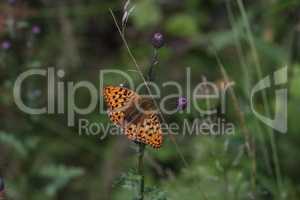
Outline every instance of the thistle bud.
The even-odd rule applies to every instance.
[[[152,44],[155,48],[159,49],[160,48],[164,45],[164,38],[162,34],[158,32],[154,34],[152,38]]]

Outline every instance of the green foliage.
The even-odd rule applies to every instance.
[[[146,187],[145,190],[146,198],[150,200],[166,200],[168,199],[167,196],[166,192],[165,192],[160,189],[156,187]]]
[[[197,23],[194,17],[188,15],[182,14],[178,14],[180,15],[175,15],[168,19],[168,20],[166,23],[166,31],[171,35],[182,37],[192,37],[198,34],[198,28]]]
[[[291,81],[291,89],[290,91],[293,98],[299,99],[300,97],[300,92],[299,88],[300,82],[300,67],[299,65],[295,65],[294,67],[293,65],[293,72],[294,76],[292,80]]]
[[[182,136],[184,127],[180,127],[179,135],[173,135],[177,140],[178,146],[189,166],[185,166],[170,136],[164,136],[164,146],[158,150],[146,148],[145,165],[145,194],[147,200],[177,200],[264,199],[297,200],[300,196],[299,154],[300,150],[299,125],[300,74],[299,17],[299,0],[277,1],[210,1],[196,0],[178,1],[132,0],[129,6],[135,8],[129,16],[125,36],[132,51],[143,72],[147,71],[151,54],[151,33],[158,31],[164,33],[166,45],[158,51],[159,63],[154,69],[157,84],[169,80],[178,82],[184,88],[183,94],[187,94],[186,67],[191,67],[191,89],[205,77],[208,81],[217,82],[224,79],[221,66],[225,69],[230,80],[234,81],[233,96],[227,91],[225,119],[235,125],[235,135],[208,136],[198,132],[193,135]],[[106,114],[99,114],[98,108],[87,115],[75,114],[75,127],[67,127],[68,114],[30,115],[24,113],[15,105],[13,91],[15,81],[20,74],[28,69],[45,69],[52,66],[65,71],[65,77],[55,79],[64,83],[66,91],[68,81],[75,83],[83,80],[91,82],[98,88],[101,82],[117,85],[124,82],[125,78],[118,75],[108,76],[103,80],[99,80],[99,69],[119,69],[130,73],[136,85],[142,81],[118,33],[108,9],[113,10],[120,25],[123,14],[124,1],[101,2],[94,0],[60,1],[18,1],[17,5],[8,5],[6,0],[0,2],[0,175],[4,177],[8,199],[49,200],[63,199],[68,200],[94,199],[113,200],[132,200],[141,177],[133,170],[126,170],[136,167],[136,155],[131,147],[131,143],[122,136],[109,135],[102,139],[103,130],[97,135],[79,135],[79,118],[89,119],[90,123],[106,124],[110,123]],[[257,81],[288,64],[288,83],[279,87],[288,89],[288,134],[280,134],[268,128],[255,117],[250,107],[250,92]],[[22,98],[27,105],[38,108],[48,106],[47,78],[43,77],[35,77],[26,81],[22,90]],[[268,114],[264,111],[269,108],[273,119],[273,108],[276,103],[274,90],[267,90],[267,106],[260,95],[254,99],[257,110],[264,115]],[[184,120],[191,122],[202,116],[193,108],[190,113],[181,112],[165,116],[166,122],[176,122],[182,125]],[[83,88],[75,96],[76,105],[83,108],[90,103],[89,92]],[[215,108],[220,101],[202,101],[198,104],[203,108]],[[33,25],[39,25],[42,31],[38,34],[32,34]],[[7,40],[11,42],[11,47],[7,49],[2,47],[2,42]],[[171,89],[162,87],[163,96],[172,93]],[[249,151],[249,144],[253,144],[254,156]],[[172,99],[169,106],[176,106]],[[129,172],[120,175],[124,170]],[[56,98],[58,94],[50,94]],[[65,98],[65,106],[69,99]]]
[[[132,194],[135,194],[141,178],[139,174],[134,170],[130,170],[126,173],[124,173],[115,181],[114,186],[115,187],[121,187],[127,190],[131,191]],[[166,193],[157,187],[150,186],[150,187],[146,185],[145,190],[145,200],[167,200],[167,198]]]
[[[160,21],[162,17],[159,8],[155,2],[156,1],[149,0],[145,0],[143,1],[138,1],[135,5],[134,3],[135,8],[132,15],[133,17],[133,21],[137,28],[142,29],[148,29],[151,27],[156,25]]]
[[[10,133],[7,133],[0,131],[0,143],[2,143],[2,145],[6,145],[11,148],[16,154],[22,158],[26,158],[29,154],[29,150],[30,150],[36,147],[39,139],[35,137],[33,138],[27,139],[24,141],[21,140],[14,135]]]
[[[114,186],[115,187],[122,187],[129,190],[135,190],[140,181],[140,177],[141,178],[135,170],[130,170],[126,173],[124,173],[115,181]]]
[[[39,174],[42,176],[51,180],[49,184],[47,185],[45,189],[45,193],[50,196],[55,196],[53,195],[57,194],[58,190],[64,188],[72,179],[83,175],[84,171],[80,168],[72,167],[68,167],[61,165],[57,166],[51,165],[50,166],[46,166],[40,170]]]

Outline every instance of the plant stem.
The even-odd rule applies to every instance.
[[[143,170],[144,165],[143,161],[145,146],[145,144],[141,143],[137,143],[138,147],[138,173],[140,176],[140,180],[138,190],[138,195],[137,200],[143,200],[144,198],[144,168]],[[147,76],[148,81],[152,81],[154,80],[153,71],[154,66],[158,63],[158,53],[156,49],[153,49],[153,53],[150,62],[150,63],[148,74],[148,78]]]
[[[158,53],[157,48],[156,50],[154,47],[153,52],[150,63],[148,74],[148,81],[152,81],[154,80],[153,71],[154,66],[158,64]]]
[[[144,166],[143,159],[145,147],[145,144],[141,143],[136,144],[138,145],[138,173],[140,176],[140,181],[139,185],[138,192],[137,200],[143,200],[144,198],[144,175],[143,164]]]

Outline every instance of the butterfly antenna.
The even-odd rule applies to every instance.
[[[111,8],[109,8],[110,13],[118,30],[119,34],[126,49],[137,70],[136,70],[138,74],[139,74],[143,81],[144,82],[149,94],[151,95],[151,91],[143,74],[141,69],[136,60],[128,44],[123,32],[122,31],[113,12]],[[168,129],[168,136],[170,137],[171,141],[175,146],[176,151],[186,168],[187,166],[188,168],[188,164],[181,150],[180,149],[173,132],[172,131]],[[153,99],[155,106],[159,110],[159,114],[164,124],[166,121],[160,110],[158,106],[158,103]]]

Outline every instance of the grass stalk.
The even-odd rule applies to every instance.
[[[257,50],[255,45],[254,38],[254,37],[251,30],[249,20],[243,3],[242,0],[236,0],[241,14],[242,20],[244,24],[246,31],[246,35],[248,42],[250,46],[252,56],[254,60],[254,63],[257,75],[259,80],[263,79],[262,73],[261,66]],[[275,170],[275,175],[279,194],[280,194],[281,197],[281,191],[282,181],[280,169],[278,156],[273,129],[267,128],[268,138],[269,136],[271,146],[273,162],[274,162]],[[270,109],[266,93],[263,89],[262,94],[262,96],[264,112],[266,116],[270,117]]]

